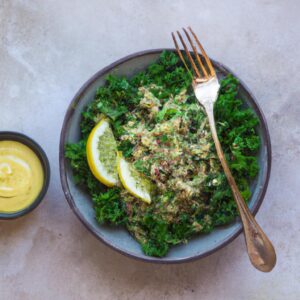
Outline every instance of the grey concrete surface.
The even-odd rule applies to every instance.
[[[300,4],[298,0],[206,1],[174,0],[170,1],[146,0],[142,1],[64,0],[0,0],[0,130],[14,130],[26,133],[38,141],[45,149],[51,162],[52,176],[49,192],[40,207],[30,215],[15,221],[0,223],[0,299],[159,299],[292,300],[300,299],[299,253],[300,135],[300,57]],[[248,85],[258,99],[269,124],[273,148],[273,167],[269,188],[263,204],[257,216],[259,222],[272,239],[277,250],[278,262],[273,272],[267,274],[259,273],[249,264],[242,235],[216,254],[196,262],[179,265],[161,265],[147,264],[124,257],[98,242],[81,224],[69,209],[62,192],[59,179],[58,148],[60,130],[65,111],[72,97],[86,79],[98,70],[117,59],[134,52],[148,48],[173,47],[169,32],[185,25],[191,25],[199,35],[210,55],[233,69]]]

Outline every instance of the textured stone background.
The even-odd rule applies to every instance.
[[[299,1],[262,0],[246,1],[232,0],[228,1],[146,0],[142,1],[64,0],[0,0],[0,129],[21,131],[33,137],[45,148],[50,160],[52,169],[52,179],[47,197],[38,209],[30,215],[16,221],[0,223],[0,299],[11,299],[175,299],[288,300],[300,299],[299,272],[299,254],[300,136],[300,90],[299,83],[300,57],[300,36]],[[217,253],[200,261],[179,265],[153,265],[140,262],[124,257],[101,244],[83,227],[70,210],[64,198],[59,181],[58,148],[60,130],[65,111],[72,97],[86,79],[102,67],[130,53],[149,48],[173,47],[169,32],[185,25],[191,25],[199,35],[210,55],[233,69],[248,85],[258,99],[268,121],[273,147],[273,168],[268,192],[257,218],[274,243],[278,256],[277,267],[269,274],[258,273],[249,263],[242,236]]]

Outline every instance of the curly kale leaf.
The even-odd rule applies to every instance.
[[[106,223],[118,225],[125,224],[127,220],[127,217],[125,203],[121,201],[120,196],[120,188],[113,188],[98,194],[94,194],[92,198],[94,203],[94,207],[97,221],[101,224]]]
[[[146,255],[152,256],[161,257],[166,255],[169,249],[169,245],[168,240],[169,235],[168,226],[167,222],[158,216],[149,212],[143,216],[142,221],[140,225],[146,233],[146,239],[142,242],[142,249]]]
[[[103,186],[93,175],[90,170],[87,162],[86,153],[86,141],[82,140],[76,144],[67,144],[65,147],[65,157],[69,159],[71,167],[73,171],[73,178],[75,183],[82,186],[86,188],[90,194],[98,193],[103,190]]]
[[[221,81],[221,88],[219,97],[215,105],[215,117],[217,121],[217,127],[218,135],[224,151],[229,159],[230,159],[229,164],[236,178],[245,177],[245,176],[251,179],[255,177],[259,171],[256,155],[260,146],[260,139],[255,129],[260,122],[251,109],[246,109],[242,107],[242,101],[237,98],[238,92],[238,80],[231,75],[228,75],[225,79]]]

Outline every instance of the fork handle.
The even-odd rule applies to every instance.
[[[220,143],[217,134],[214,117],[213,108],[213,103],[211,102],[204,105],[208,118],[217,153],[232,191],[235,201],[237,205],[243,226],[248,255],[253,266],[259,270],[265,272],[270,272],[276,264],[276,254],[273,245],[256,221],[250,211],[241,194],[229,168],[227,163]]]

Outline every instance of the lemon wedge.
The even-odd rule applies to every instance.
[[[107,186],[111,187],[115,185],[119,182],[118,178],[117,163],[117,145],[112,131],[109,123],[108,119],[104,118],[94,127],[89,136],[87,142],[86,150],[87,154],[87,159],[89,167],[94,176],[102,183]]]
[[[117,167],[120,180],[125,189],[134,196],[149,204],[151,203],[151,182],[136,170],[134,168],[130,163],[126,161],[121,152],[117,152]]]

